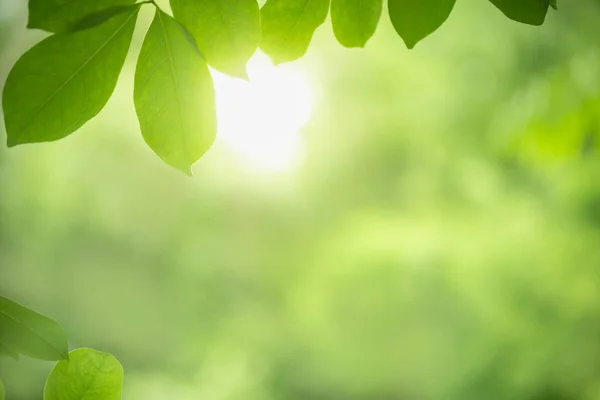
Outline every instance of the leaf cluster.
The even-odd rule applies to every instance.
[[[87,399],[92,400],[119,400],[121,396],[124,374],[122,366],[112,355],[87,348],[82,348],[69,352],[66,334],[57,322],[8,299],[0,295],[0,356],[6,356],[16,359],[21,355],[48,361],[58,361],[48,376],[44,390],[43,400],[50,400]],[[4,387],[0,380],[0,400],[5,398]]]
[[[138,2],[134,0],[98,0],[91,2],[75,2],[67,0],[30,0],[28,27],[53,33],[24,54],[17,62],[8,76],[2,95],[8,147],[26,143],[55,141],[73,133],[101,111],[111,96],[128,53],[139,10],[146,3],[156,7],[154,20],[148,30],[138,58],[135,77],[134,103],[144,141],[164,162],[190,175],[192,165],[213,145],[217,130],[215,95],[209,66],[228,75],[247,79],[246,63],[259,47],[276,63],[295,61],[306,53],[316,29],[331,15],[334,34],[339,42],[345,47],[363,47],[374,34],[384,8],[383,0],[268,0],[261,9],[256,0],[170,0],[172,16],[160,9],[153,0]],[[388,0],[387,8],[392,25],[410,49],[442,25],[453,10],[456,0]],[[533,25],[542,25],[549,7],[557,7],[556,0],[488,0],[510,19]]]

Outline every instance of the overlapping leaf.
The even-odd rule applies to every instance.
[[[281,63],[296,60],[305,54],[312,39],[314,32],[326,19],[329,8],[329,0],[268,0],[261,10],[262,34],[261,49],[270,56],[275,63]]]
[[[205,59],[214,68],[230,75],[241,77],[246,77],[246,64],[248,60],[254,53],[259,45],[261,34],[259,8],[256,0],[170,0],[171,7],[175,18],[188,29]]]
[[[0,343],[0,356],[4,356],[13,358],[14,359],[18,359],[18,352],[15,350],[2,343]]]
[[[190,175],[192,165],[211,147],[216,135],[216,112],[213,82],[206,63],[180,24],[162,11],[158,10],[144,41],[139,58],[135,78],[134,102],[144,139],[157,155],[168,164]]]
[[[124,372],[122,366],[115,357],[109,354],[90,349],[84,348],[72,351],[69,355],[69,359],[58,362],[52,370],[46,382],[44,390],[44,400],[120,400],[124,378]]]
[[[388,6],[390,18],[395,29],[402,38],[408,48],[413,48],[416,44],[439,28],[448,18],[454,6],[456,0],[389,0]]]
[[[68,350],[67,337],[61,327],[54,321],[8,299],[0,296],[0,343],[14,354],[18,353],[42,360],[59,360],[67,358]]]
[[[335,35],[340,44],[346,47],[363,47],[372,36],[374,34],[382,12],[382,0],[331,0],[331,18]]]
[[[116,6],[127,5],[133,4],[136,0],[33,0],[29,0],[29,15],[28,28],[40,29],[55,33],[70,30],[72,26],[76,24],[88,16]]]
[[[520,22],[533,25],[541,25],[544,21],[551,2],[552,1],[554,6],[556,6],[556,2],[555,0],[489,0],[510,19]]]
[[[114,90],[128,51],[134,29],[139,6],[135,5],[104,23],[93,28],[72,33],[56,34],[40,42],[21,57],[11,71],[7,79],[3,94],[3,107],[9,146],[27,143],[58,140],[74,132],[103,108]]]

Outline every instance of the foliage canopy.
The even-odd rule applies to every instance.
[[[3,107],[9,147],[27,143],[55,141],[73,133],[102,110],[113,92],[128,52],[139,9],[144,4],[156,6],[156,17],[148,32],[138,60],[134,92],[135,105],[143,137],[155,153],[168,164],[190,175],[191,167],[212,145],[217,131],[214,92],[208,66],[232,76],[246,78],[246,64],[257,48],[261,48],[276,64],[297,60],[305,54],[316,29],[325,22],[330,12],[335,36],[342,45],[348,47],[363,47],[375,32],[383,7],[383,0],[268,0],[259,11],[257,0],[170,0],[173,17],[162,11],[154,1],[116,0],[100,0],[92,2],[72,2],[65,0],[30,0],[28,27],[55,33],[33,47],[18,60],[8,77],[3,91]],[[448,19],[455,5],[455,0],[388,0],[387,8],[394,27],[409,49],[435,31]],[[489,0],[509,18],[527,24],[542,25],[550,7],[557,8],[556,0]]]

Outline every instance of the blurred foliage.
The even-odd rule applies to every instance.
[[[300,169],[281,175],[253,174],[223,146],[218,146],[197,165],[193,181],[165,168],[140,145],[130,95],[134,68],[130,59],[114,97],[100,117],[61,143],[0,151],[0,293],[58,320],[74,342],[114,353],[126,370],[123,399],[446,400],[597,400],[600,396],[600,165],[598,138],[600,52],[597,31],[600,9],[596,1],[563,2],[540,29],[509,22],[485,1],[458,1],[459,11],[437,33],[410,53],[400,46],[391,25],[383,22],[365,50],[340,49],[327,29],[317,31],[314,45],[299,66],[311,77],[315,99],[314,114],[303,132],[308,152]],[[0,374],[10,400],[37,400],[50,365],[22,360],[1,359]],[[0,73],[3,77],[25,47],[40,36],[20,34],[26,9],[0,4],[13,12],[0,13]],[[138,30],[133,49],[139,49],[143,32]]]

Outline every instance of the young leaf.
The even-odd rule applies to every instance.
[[[60,326],[54,321],[31,310],[8,299],[0,296],[0,342],[7,348],[12,349],[13,353],[17,352],[35,358],[43,360],[59,360],[67,358],[68,348],[66,335]]]
[[[129,5],[133,4],[136,0],[81,0],[77,1],[71,0],[29,0],[29,13],[28,28],[35,29],[40,29],[55,33],[67,31],[72,29],[73,25],[78,23],[90,15],[98,13],[115,6]]]
[[[44,40],[25,53],[17,62],[8,76],[3,94],[3,108],[9,147],[25,143],[42,142],[58,140],[72,133],[100,112],[107,102],[115,87],[129,48],[139,7],[139,5],[129,7],[127,12],[119,14],[103,24],[93,28],[68,34],[64,33],[54,35]]]
[[[216,69],[233,76],[247,78],[246,63],[256,50],[260,41],[261,34],[259,8],[256,0],[170,0],[171,7],[175,18],[189,30],[202,54],[210,65]]]
[[[195,162],[211,147],[216,135],[216,114],[215,97],[212,79],[206,63],[183,27],[171,17],[158,9],[141,48],[135,76],[134,97],[135,106],[144,139],[154,152],[166,163],[191,176],[191,165]]]
[[[510,19],[523,23],[533,25],[542,25],[545,19],[551,0],[489,0]]]
[[[16,360],[18,359],[18,352],[11,348],[1,343],[0,344],[0,356],[5,356],[10,357]]]
[[[278,64],[295,60],[303,56],[306,52],[316,29],[325,21],[329,10],[329,0],[268,0],[261,10],[262,34],[261,49],[270,56],[274,63]]]
[[[393,25],[398,34],[402,37],[407,47],[411,49],[420,41],[438,29],[448,18],[455,4],[455,0],[389,0],[389,14]]]
[[[124,378],[124,371],[118,360],[113,355],[82,347],[69,353],[69,359],[58,362],[54,367],[49,375],[44,388],[44,400],[120,400]]]
[[[382,12],[382,0],[331,0],[331,16],[334,33],[339,43],[346,47],[363,47],[375,32],[378,23]]]

